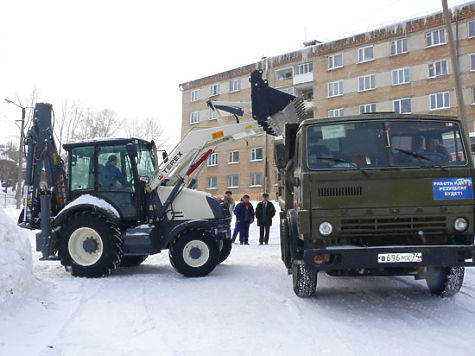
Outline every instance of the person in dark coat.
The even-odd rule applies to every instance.
[[[113,189],[122,188],[126,187],[128,182],[121,172],[117,166],[118,160],[116,155],[111,155],[108,157],[108,161],[105,166],[100,173],[100,181],[104,188]]]
[[[264,242],[267,246],[269,239],[269,235],[270,227],[272,224],[272,219],[276,212],[274,205],[269,200],[269,195],[266,193],[262,194],[263,200],[257,204],[256,211],[257,224],[260,228],[260,232],[259,243],[261,246]]]
[[[248,239],[249,235],[249,230],[250,224],[252,224],[254,220],[254,210],[252,205],[249,201],[250,197],[247,195],[243,195],[243,201],[238,204],[234,209],[234,213],[236,217],[236,220],[239,225],[240,243],[242,245],[249,245]]]
[[[234,229],[232,236],[232,242],[235,243],[236,238],[239,233],[239,224],[236,219]],[[242,199],[241,197],[240,202],[243,202],[243,198]],[[234,205],[233,207],[233,213],[234,211]]]

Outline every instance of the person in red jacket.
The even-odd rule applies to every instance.
[[[249,230],[250,224],[252,224],[254,220],[254,209],[252,205],[249,201],[250,197],[247,195],[243,195],[243,201],[238,204],[234,209],[234,213],[236,217],[236,221],[239,225],[240,243],[242,245],[249,245]]]

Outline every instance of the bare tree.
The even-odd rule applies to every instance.
[[[55,132],[58,143],[58,148],[59,154],[61,157],[63,143],[70,141],[73,137],[76,130],[79,124],[84,117],[84,109],[81,104],[77,101],[70,101],[66,99],[62,102],[61,112],[59,116],[55,118]]]
[[[148,118],[143,120],[138,119],[136,120],[128,120],[124,128],[127,137],[132,137],[141,138],[149,141],[154,140],[156,144],[157,148],[163,147],[167,144],[165,136],[165,131],[163,127],[159,124],[157,118]]]
[[[77,128],[73,134],[73,138],[82,140],[83,139],[89,139],[103,137],[111,137],[118,129],[121,123],[114,111],[108,109],[104,109],[99,112],[94,112],[89,109],[84,113],[84,115],[79,122]]]

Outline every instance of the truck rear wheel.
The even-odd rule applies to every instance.
[[[307,269],[304,264],[299,264],[293,263],[293,275],[292,273],[293,281],[293,289],[296,295],[300,297],[310,297],[314,296],[316,292],[317,282],[317,272]]]
[[[77,276],[95,278],[109,275],[115,269],[119,266],[122,258],[122,240],[120,231],[117,225],[103,216],[93,212],[88,211],[84,211],[73,214],[62,226],[61,235],[62,236],[59,249],[59,254],[62,264],[66,267],[70,266],[72,275]]]
[[[232,240],[230,239],[223,239],[225,240],[221,240],[220,244],[221,246],[218,263],[221,263],[225,261],[229,256],[231,252],[232,248]]]
[[[464,267],[428,267],[426,275],[426,282],[431,294],[436,295],[442,297],[449,297],[454,295],[458,293],[462,286],[464,277]]]
[[[188,277],[198,277],[207,275],[215,268],[219,260],[219,249],[216,240],[207,232],[203,230],[186,230],[177,237],[172,244],[169,250],[169,258],[172,265],[176,271]]]
[[[138,266],[147,259],[148,255],[141,255],[137,256],[123,256],[120,265],[120,267],[133,267]]]

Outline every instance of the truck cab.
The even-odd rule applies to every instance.
[[[280,172],[279,198],[281,209],[281,235],[282,259],[293,276],[295,294],[305,297],[316,294],[317,272],[324,271],[333,275],[413,275],[417,278],[425,278],[431,293],[444,296],[455,294],[462,286],[464,266],[474,266],[474,205],[472,185],[474,172],[472,158],[458,117],[423,115],[403,115],[382,113],[338,118],[312,119],[286,126],[284,146],[277,150],[276,163]]]

